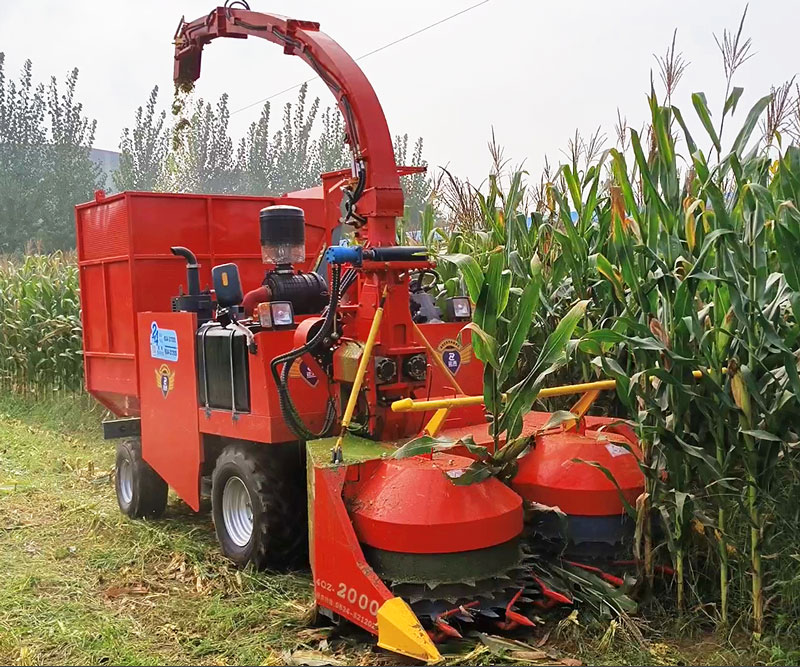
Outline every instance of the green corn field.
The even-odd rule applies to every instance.
[[[43,395],[79,389],[82,384],[82,351],[78,277],[75,254],[57,252],[49,255],[33,254],[0,258],[0,384],[5,390],[25,394]]]
[[[514,438],[514,397],[535,398],[544,371],[547,384],[615,378],[617,394],[599,399],[593,409],[631,420],[642,442],[647,489],[631,513],[637,520],[635,554],[640,573],[635,593],[642,600],[669,599],[682,623],[688,615],[721,628],[744,623],[757,636],[766,631],[796,630],[800,604],[800,555],[795,538],[800,526],[798,476],[800,281],[797,264],[800,253],[800,148],[783,139],[776,118],[782,118],[780,90],[763,97],[749,110],[736,109],[742,90],[731,87],[715,124],[703,93],[692,94],[688,110],[649,92],[649,119],[643,133],[621,127],[618,146],[602,150],[594,137],[537,187],[526,187],[523,171],[505,172],[500,152],[495,148],[496,168],[483,192],[449,177],[439,183],[439,212],[430,206],[423,220],[422,238],[438,255],[443,297],[467,292],[475,303],[475,326],[481,338],[475,352],[496,369],[487,371],[484,390],[487,406],[494,406],[499,429]],[[540,362],[567,321],[574,330],[559,359],[545,369]],[[675,568],[667,599],[659,592],[666,584],[655,575],[659,562]],[[705,134],[693,137],[684,118],[695,112]],[[518,322],[532,320],[521,348],[516,335]],[[502,391],[511,396],[505,409],[496,400]]]

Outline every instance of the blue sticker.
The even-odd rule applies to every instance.
[[[318,384],[319,380],[317,376],[311,368],[303,361],[300,362],[299,368],[301,376],[310,386],[314,387]]]
[[[442,354],[442,358],[445,364],[452,373],[456,375],[461,365],[461,353],[457,350],[453,348],[446,348]]]
[[[174,330],[160,329],[155,321],[151,322],[150,347],[151,357],[173,362],[178,362],[178,344],[177,335]]]

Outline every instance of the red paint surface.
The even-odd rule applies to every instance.
[[[143,457],[194,511],[199,511],[199,474],[202,457],[202,450],[197,418],[197,390],[195,368],[195,346],[196,316],[192,313],[145,313],[138,314],[139,348],[139,371],[141,379],[141,432]],[[154,320],[160,329],[170,329],[176,331],[178,342],[178,358],[176,362],[153,358],[150,352],[149,331]],[[162,366],[166,367],[172,379],[172,387],[165,395],[157,375]]]
[[[285,422],[280,411],[278,393],[269,366],[274,357],[295,348],[295,330],[262,331],[256,334],[257,353],[249,356],[250,413],[237,413],[235,420],[230,411],[213,409],[207,412],[204,406],[199,406],[199,427],[202,432],[257,442],[278,443],[297,441],[296,437]],[[290,393],[297,409],[303,420],[312,431],[318,432],[323,426],[330,389],[327,379],[320,369],[319,382],[313,387],[301,377],[298,366],[301,360],[316,365],[308,354],[296,362],[290,374],[288,385]]]
[[[332,205],[326,209],[321,199],[292,197],[276,198],[125,192],[76,207],[77,241],[79,261],[86,389],[117,415],[139,415],[139,381],[136,356],[137,349],[136,314],[143,311],[171,312],[171,299],[186,282],[185,260],[170,254],[169,246],[184,245],[196,253],[199,262],[201,290],[211,285],[210,271],[215,264],[237,262],[245,291],[260,286],[266,269],[261,261],[258,216],[260,209],[273,204],[290,204],[303,208],[306,215],[306,262],[298,268],[310,271],[323,247],[329,244],[331,231],[339,222]]]
[[[439,453],[430,458],[418,456],[404,459],[387,459],[374,462],[359,483],[347,491],[351,516],[359,539],[362,543],[385,550],[408,553],[451,553],[485,548],[511,540],[522,532],[522,506],[520,497],[495,478],[464,486],[457,486],[446,477],[446,473],[464,471],[472,462],[469,458]]]
[[[358,203],[358,213],[366,219],[366,224],[355,234],[372,246],[395,245],[395,218],[403,214],[403,200],[390,132],[379,101],[370,83],[358,65],[340,45],[319,29],[319,23],[289,19],[282,16],[249,11],[244,9],[219,7],[190,23],[183,23],[176,38],[174,76],[176,82],[195,81],[200,75],[202,49],[207,44],[218,37],[245,38],[249,36],[263,38],[282,47],[285,54],[297,56],[310,65],[329,87],[343,116],[348,142],[353,152],[366,166],[366,179],[363,194]]]
[[[364,463],[346,467],[330,468],[311,467],[309,538],[315,597],[318,604],[333,611],[370,632],[377,634],[377,611],[384,602],[394,596],[367,563],[342,499],[342,490],[346,475],[352,471],[357,476]]]
[[[633,505],[644,489],[644,477],[637,463],[642,453],[624,437],[615,433],[586,430],[585,435],[570,431],[545,434],[537,437],[535,447],[519,461],[518,472],[512,482],[512,487],[527,500],[558,507],[567,514],[590,516],[605,516],[625,513],[624,507],[616,487],[599,469],[575,460],[598,463],[611,472],[627,501]]]

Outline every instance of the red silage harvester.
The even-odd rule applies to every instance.
[[[521,459],[511,488],[494,478],[460,487],[447,478],[471,465],[467,450],[395,458],[396,447],[422,432],[456,440],[470,434],[478,445],[493,447],[482,402],[482,364],[473,356],[469,338],[470,300],[451,298],[442,314],[421,284],[435,268],[424,248],[396,246],[395,219],[404,212],[400,178],[415,169],[396,166],[389,130],[375,92],[354,60],[315,23],[224,6],[191,23],[182,23],[175,38],[175,81],[181,87],[199,78],[202,49],[216,37],[262,37],[307,62],[329,87],[344,118],[353,169],[323,174],[321,186],[275,198],[123,192],[76,207],[87,389],[119,418],[104,423],[107,438],[119,438],[115,486],[121,511],[132,517],[155,517],[165,510],[168,487],[196,511],[208,495],[221,550],[237,564],[274,568],[300,564],[310,556],[316,602],[321,614],[346,619],[377,635],[379,646],[431,663],[441,659],[435,644],[473,623],[506,629],[532,624],[528,611],[549,604],[554,595],[525,565],[523,543],[559,530],[543,524],[532,534],[523,523],[523,501],[560,507],[569,518],[569,543],[582,550],[618,544],[625,534],[625,511],[617,489],[597,468],[573,462],[576,458],[597,462],[613,473],[627,500],[633,503],[643,488],[634,433],[609,418],[581,416],[580,421],[537,434],[535,447]],[[530,411],[522,434],[539,431],[550,415]],[[336,244],[345,223],[354,234],[351,245]]]

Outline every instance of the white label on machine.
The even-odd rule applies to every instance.
[[[605,447],[611,456],[615,458],[619,456],[632,453],[627,449],[619,445],[613,444],[607,444]]]
[[[150,347],[151,357],[173,362],[178,362],[178,344],[177,335],[174,330],[160,329],[155,321],[151,322]]]

